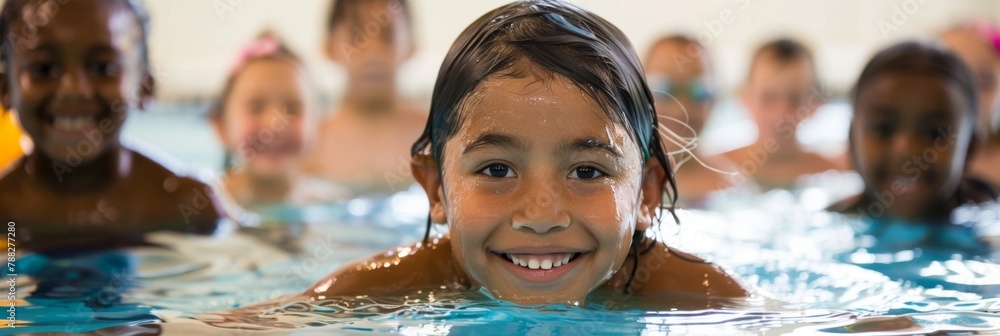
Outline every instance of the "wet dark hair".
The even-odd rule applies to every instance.
[[[340,24],[346,21],[350,18],[356,20],[360,18],[352,18],[348,17],[353,13],[349,10],[354,6],[360,3],[373,0],[333,0],[330,9],[327,21],[327,32],[331,31]],[[407,18],[406,23],[406,27],[412,42],[413,37],[413,18],[407,0],[383,0],[391,3],[397,3],[403,15]],[[378,20],[375,16],[368,18],[374,20]],[[375,15],[378,13],[365,13]],[[359,29],[365,29],[363,26]]]
[[[7,0],[0,11],[0,36],[3,40],[0,49],[0,59],[4,64],[3,69],[5,73],[9,73],[11,55],[14,51],[13,46],[17,44],[24,36],[16,36],[17,32],[12,31],[12,25],[16,22],[25,20],[22,16],[23,10],[26,6],[34,4],[41,6],[51,5],[56,6],[67,2],[69,0]],[[140,0],[115,0],[114,3],[122,6],[133,13],[141,29],[141,37],[140,50],[142,66],[148,70],[149,64],[148,38],[149,30],[149,16],[144,3]],[[23,22],[34,29],[38,29],[33,23]],[[56,15],[54,12],[40,14]],[[43,21],[41,17],[36,19]]]
[[[971,120],[976,120],[977,115],[978,95],[975,79],[971,72],[961,60],[952,52],[939,46],[921,42],[910,41],[897,44],[889,47],[879,52],[867,63],[858,79],[852,94],[852,99],[855,104],[860,92],[877,77],[889,74],[917,74],[940,77],[957,84],[967,102],[967,113]]]
[[[272,60],[281,60],[290,62],[297,66],[304,66],[304,64],[298,56],[273,32],[266,30],[260,34],[249,44],[245,48],[230,71],[221,91],[214,103],[211,104],[208,111],[208,117],[215,119],[221,119],[227,106],[226,104],[240,75],[252,64],[259,61]],[[232,152],[226,151],[223,165],[226,170],[233,168],[235,163]],[[273,43],[273,50],[259,51],[254,47],[266,43]]]
[[[755,69],[755,65],[761,58],[766,57],[782,65],[786,65],[800,60],[804,60],[808,62],[812,71],[814,81],[818,80],[818,73],[817,75],[815,60],[812,53],[808,47],[799,41],[789,38],[779,38],[761,45],[754,53],[750,65],[750,72],[751,76]],[[813,84],[818,86],[818,83]]]
[[[445,142],[455,134],[462,121],[462,105],[479,84],[496,76],[524,77],[535,69],[566,78],[602,106],[611,122],[623,126],[640,148],[644,161],[652,158],[659,161],[667,178],[667,197],[671,205],[666,208],[673,214],[677,191],[673,170],[662,143],[652,95],[645,81],[643,70],[633,48],[624,34],[609,22],[574,5],[558,0],[530,0],[515,2],[493,10],[472,23],[456,40],[442,63],[433,91],[430,114],[424,131],[410,151],[415,156],[428,153],[440,163]],[[646,237],[646,232],[633,232],[630,250],[634,266],[625,287],[627,293],[638,268],[638,257],[652,249],[658,241]],[[525,63],[530,63],[530,69],[526,69]],[[431,224],[428,218],[428,235]]]

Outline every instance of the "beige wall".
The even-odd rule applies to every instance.
[[[776,35],[789,35],[802,38],[815,48],[824,81],[834,89],[843,90],[848,88],[865,60],[881,45],[907,37],[925,36],[960,19],[974,15],[985,16],[1000,22],[1000,0],[717,0],[707,1],[656,0],[572,0],[577,4],[596,12],[621,28],[641,52],[661,33],[685,32],[706,37],[717,64],[719,78],[728,90],[736,87],[744,76],[748,55],[756,44]],[[323,34],[322,25],[331,0],[147,0],[154,21],[151,42],[154,61],[161,73],[160,99],[206,97],[218,90],[233,57],[241,45],[265,28],[277,31],[308,61],[323,89],[335,95],[343,85],[342,73],[319,55]],[[419,49],[414,59],[404,70],[401,85],[406,92],[422,96],[429,94],[438,67],[452,41],[465,26],[488,10],[507,2],[503,0],[410,0],[415,12]],[[895,8],[901,9],[895,17],[899,29],[885,36],[880,33],[879,22],[893,23]]]

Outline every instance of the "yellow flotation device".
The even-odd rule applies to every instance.
[[[23,133],[14,120],[14,114],[9,111],[4,111],[0,110],[0,169],[1,169],[24,155],[21,145],[21,138]]]

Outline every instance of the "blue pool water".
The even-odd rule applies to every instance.
[[[148,239],[159,246],[61,256],[23,256],[18,260],[17,328],[0,329],[0,334],[57,332],[78,333],[98,331],[110,334],[216,335],[420,334],[488,335],[639,334],[795,335],[865,333],[887,335],[941,332],[958,333],[1000,333],[1000,271],[992,255],[974,255],[960,251],[912,249],[882,254],[865,237],[871,225],[837,215],[809,210],[802,195],[779,191],[721,206],[721,211],[680,211],[682,226],[662,224],[659,235],[672,246],[703,255],[731,269],[763,293],[752,300],[701,302],[680,296],[634,297],[628,302],[608,301],[597,295],[579,306],[520,306],[493,300],[481,292],[455,293],[424,290],[400,297],[346,297],[311,303],[294,303],[273,309],[233,315],[233,308],[297,293],[344,262],[422,237],[422,202],[419,189],[383,199],[360,199],[344,203],[280,211],[283,215],[302,219],[299,242],[292,247],[268,243],[267,227],[219,238],[191,238],[169,233],[151,234]],[[979,221],[965,227],[978,232],[990,231],[992,208],[965,210],[966,219]],[[661,307],[665,301],[677,308],[650,310],[640,308],[651,301]]]
[[[480,292],[453,293],[424,290],[399,297],[345,297],[310,303],[294,303],[270,310],[250,310],[235,314],[234,309],[300,292],[344,262],[422,238],[427,206],[422,191],[414,189],[384,198],[366,198],[301,208],[274,208],[264,211],[260,227],[223,236],[194,238],[170,233],[153,233],[146,239],[156,246],[68,255],[18,255],[16,285],[16,328],[0,328],[0,334],[90,333],[120,335],[324,335],[331,334],[478,335],[653,334],[738,335],[794,335],[839,334],[900,335],[935,333],[1000,334],[1000,277],[996,241],[982,241],[979,237],[1000,236],[1000,206],[956,210],[955,225],[946,232],[908,228],[899,223],[867,223],[820,211],[829,202],[857,191],[858,182],[848,177],[823,176],[797,192],[776,191],[761,195],[737,192],[721,196],[711,203],[713,211],[680,211],[681,226],[664,223],[657,234],[671,246],[697,254],[728,268],[762,293],[752,300],[702,302],[681,296],[633,297],[629,302],[609,301],[599,293],[579,306],[525,307],[497,301]],[[188,164],[172,168],[215,169],[221,165],[221,152],[203,115],[167,112],[135,115],[125,132],[163,153],[155,158]],[[656,304],[656,310],[642,308],[644,303]],[[905,227],[905,235],[889,234]]]

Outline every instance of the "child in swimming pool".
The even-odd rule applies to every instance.
[[[712,76],[712,69],[707,52],[703,46],[694,39],[683,35],[671,35],[658,40],[650,49],[644,64],[646,76],[655,98],[659,122],[681,137],[678,144],[668,142],[666,146],[668,151],[677,152],[684,156],[694,155],[700,162],[690,160],[675,171],[679,194],[678,201],[682,206],[696,206],[713,192],[732,186],[730,179],[724,174],[716,170],[731,171],[731,164],[721,156],[706,156],[697,146],[688,154],[680,148],[700,135],[714,108],[716,90]]]
[[[865,192],[834,205],[833,210],[858,215],[885,223],[900,221],[914,224],[927,223],[949,223],[951,211],[962,205],[979,203],[997,199],[997,193],[993,188],[966,175],[966,169],[974,144],[973,137],[976,119],[978,99],[975,83],[969,71],[955,55],[938,47],[914,42],[895,45],[880,52],[869,61],[858,79],[853,96],[854,115],[850,128],[850,151],[855,167],[865,183]],[[927,240],[942,238],[947,235],[928,233]],[[918,241],[914,244],[931,244]]]
[[[34,144],[34,150],[0,174],[0,218],[15,223],[19,247],[34,250],[102,247],[138,243],[143,233],[159,230],[170,230],[206,234],[215,232],[222,215],[208,186],[192,179],[180,176],[120,142],[120,132],[130,109],[145,107],[153,97],[154,80],[149,70],[145,11],[138,1],[129,0],[111,1],[83,0],[68,2],[12,0],[5,2],[0,18],[0,34],[4,39],[2,54],[5,75],[0,84],[4,108],[18,114],[20,122]]]
[[[683,292],[709,297],[748,297],[748,290],[719,267],[666,246],[646,235],[654,230],[660,210],[666,189],[675,189],[670,163],[664,150],[653,101],[640,64],[626,37],[614,26],[591,13],[559,0],[518,1],[498,8],[479,18],[458,37],[441,67],[433,93],[431,114],[424,132],[412,148],[414,175],[425,189],[431,205],[429,223],[448,223],[451,235],[433,238],[345,265],[301,294],[315,301],[340,295],[395,293],[423,288],[484,289],[499,299],[525,304],[583,302],[590,293],[600,290],[644,294]]]
[[[979,142],[969,168],[970,174],[985,181],[995,187],[1000,186],[1000,153],[1000,51],[1000,27],[985,21],[975,21],[949,29],[940,36],[942,41],[962,59],[972,72],[978,88],[980,101],[978,122]]]
[[[298,170],[305,153],[309,150],[315,138],[318,103],[318,96],[300,59],[271,33],[264,33],[244,49],[231,72],[218,101],[210,113],[216,132],[227,151],[226,175],[222,183],[231,198],[243,207],[252,210],[275,204],[299,204],[332,200],[342,191],[326,183],[305,177]]]
[[[333,0],[327,28],[326,49],[328,59],[344,67],[347,73],[346,89],[339,104],[321,123],[315,154],[306,163],[307,172],[347,187],[358,193],[397,191],[407,188],[413,181],[408,168],[410,142],[420,134],[420,127],[428,118],[422,107],[403,97],[397,90],[397,78],[399,69],[412,55],[415,49],[410,10],[406,0]]]
[[[845,169],[844,165],[803,149],[795,137],[798,125],[813,114],[827,99],[819,90],[816,67],[812,54],[803,44],[791,39],[778,39],[765,44],[756,51],[752,59],[747,81],[741,92],[742,103],[758,127],[758,135],[754,144],[721,154],[738,167],[742,178],[753,180],[761,189],[794,188],[800,176],[820,173],[830,170]]]

